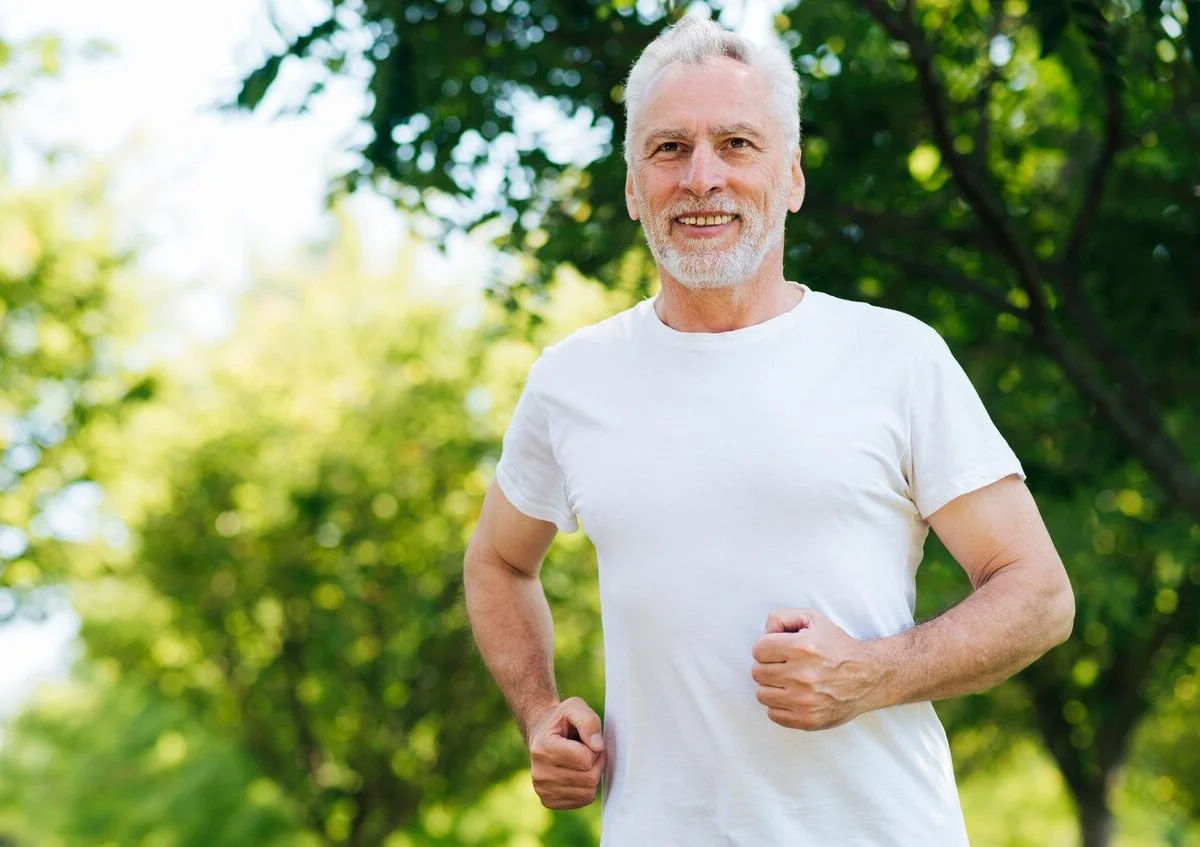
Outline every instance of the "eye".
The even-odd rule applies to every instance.
[[[657,152],[670,153],[678,152],[679,142],[669,141],[671,142],[665,142],[657,148]]]
[[[737,137],[730,140],[729,145],[735,149],[748,149],[751,145],[748,139]]]

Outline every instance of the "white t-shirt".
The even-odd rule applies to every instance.
[[[872,711],[836,729],[808,732],[777,726],[756,699],[751,650],[773,608],[816,608],[851,635],[866,640],[892,635],[913,626],[914,580],[928,530],[927,517],[953,498],[1011,474],[1025,475],[964,373],[934,329],[904,314],[802,288],[806,291],[798,306],[761,324],[722,333],[683,333],[664,325],[648,299],[547,349],[533,367],[505,438],[496,478],[507,497],[520,511],[573,532],[581,522],[598,553],[606,669],[605,732],[608,762],[603,799],[603,847],[875,847],[918,844],[951,847],[967,843],[945,732],[929,702]]]

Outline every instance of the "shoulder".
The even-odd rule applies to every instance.
[[[540,381],[551,381],[561,378],[576,380],[589,369],[601,367],[618,359],[633,346],[647,300],[598,322],[577,329],[558,342],[545,348],[534,366]]]
[[[907,313],[896,310],[820,292],[813,292],[819,299],[823,323],[829,331],[853,340],[859,349],[911,361],[919,359],[932,344],[943,343],[940,335],[932,326]]]

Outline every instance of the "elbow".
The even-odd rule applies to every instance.
[[[1049,603],[1049,612],[1048,617],[1050,642],[1048,649],[1059,645],[1068,640],[1073,631],[1076,607],[1074,592],[1064,571],[1062,578],[1056,586]]]

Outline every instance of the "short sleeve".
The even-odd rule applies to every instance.
[[[548,422],[534,385],[537,368],[535,364],[519,400],[503,440],[501,457],[496,470],[496,479],[503,493],[516,508],[530,517],[554,523],[562,532],[573,532],[579,527],[567,501],[565,477],[553,453]]]
[[[1013,474],[1024,480],[1025,475],[1017,457],[992,421],[973,385],[941,337],[932,332],[920,357],[910,385],[908,477],[911,497],[924,519],[955,498]]]

